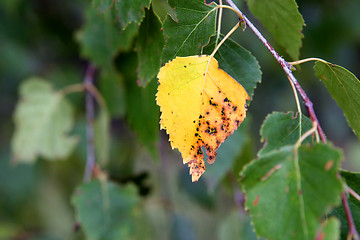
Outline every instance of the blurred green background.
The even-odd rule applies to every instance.
[[[1,0],[0,5],[0,239],[84,239],[84,233],[78,229],[70,199],[76,188],[82,182],[86,156],[84,98],[81,93],[68,96],[76,110],[76,125],[73,131],[81,140],[75,151],[67,160],[50,162],[40,158],[34,165],[15,164],[11,161],[10,142],[14,129],[12,117],[18,97],[18,87],[24,79],[36,75],[44,77],[58,89],[71,84],[82,82],[88,61],[81,56],[80,43],[76,40],[85,18],[85,9],[90,8],[90,1],[82,0]],[[259,128],[266,115],[274,111],[297,111],[290,84],[278,64],[249,29],[244,32],[238,31],[231,37],[249,50],[259,61],[263,74],[262,82],[255,91],[254,99],[249,108],[248,117],[239,133],[239,151],[232,154],[237,156],[230,171],[215,185],[204,177],[196,184],[191,184],[187,166],[183,166],[179,152],[172,151],[163,131],[158,144],[159,155],[154,154],[143,145],[125,117],[121,98],[111,104],[115,110],[112,115],[110,160],[104,170],[109,173],[110,179],[120,184],[135,184],[141,197],[140,211],[144,212],[148,221],[139,221],[148,239],[255,239],[249,221],[242,208],[243,197],[237,182],[238,171],[245,162],[251,160],[260,146]],[[360,71],[360,0],[330,0],[326,1],[298,0],[298,6],[306,24],[300,58],[318,57],[345,67],[359,77]],[[360,171],[360,144],[347,124],[340,109],[314,75],[311,62],[300,66],[295,75],[312,100],[319,119],[328,138],[337,146],[343,149],[346,158],[342,167],[354,171]],[[248,11],[244,1],[235,1],[239,6],[272,43],[271,37],[261,25]],[[223,32],[231,28],[236,22],[235,14],[224,11]],[[133,46],[116,56],[119,64],[131,58]],[[116,96],[123,94],[124,89],[114,89]],[[285,58],[286,54],[277,45],[273,44]]]

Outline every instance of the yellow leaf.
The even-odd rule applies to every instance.
[[[225,139],[234,132],[246,116],[246,100],[250,99],[244,88],[223,70],[219,69],[217,60],[213,57],[204,55],[200,56],[177,57],[161,68],[158,74],[159,83],[157,97],[157,103],[160,107],[162,113],[160,123],[162,129],[166,129],[173,149],[177,148],[180,152],[182,156],[184,165],[186,162],[190,168],[190,173],[192,176],[192,182],[197,181],[206,169],[203,156],[202,147],[206,148],[207,162],[210,164],[214,163],[216,156],[216,150]]]

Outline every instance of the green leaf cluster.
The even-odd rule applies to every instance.
[[[241,173],[241,184],[246,196],[245,206],[248,210],[253,222],[256,233],[260,236],[272,239],[314,239],[320,230],[321,224],[321,218],[325,216],[328,210],[339,204],[340,196],[342,189],[342,183],[336,175],[342,159],[342,152],[328,144],[314,143],[310,140],[299,145],[298,138],[309,129],[310,120],[303,115],[301,123],[299,117],[294,117],[292,113],[287,114],[276,112],[269,115],[264,122],[261,129],[262,138],[266,141],[263,148],[259,151],[257,159],[246,165]]]
[[[4,103],[0,110],[1,115],[14,106],[13,124],[8,122],[0,128],[10,143],[1,144],[3,149],[11,149],[11,155],[0,152],[0,239],[19,239],[23,236],[37,239],[128,239],[346,239],[348,231],[346,213],[340,205],[341,192],[346,192],[356,227],[360,230],[360,202],[348,190],[360,193],[359,173],[339,170],[344,157],[342,151],[332,144],[319,143],[315,131],[303,140],[303,135],[312,130],[313,123],[309,117],[296,113],[273,112],[266,117],[260,128],[260,140],[263,144],[256,153],[260,110],[268,114],[273,98],[284,103],[281,88],[274,79],[284,79],[272,76],[273,67],[264,60],[264,82],[259,63],[246,47],[257,53],[261,47],[251,49],[253,42],[228,38],[215,54],[221,68],[243,86],[251,98],[247,120],[219,147],[217,160],[213,166],[208,166],[204,176],[196,185],[190,182],[187,168],[182,166],[179,155],[170,150],[166,136],[159,131],[159,108],[155,102],[157,83],[156,76],[160,67],[177,56],[211,54],[224,35],[216,32],[219,16],[216,2],[207,4],[202,0],[108,0],[76,1],[75,7],[67,9],[70,1],[60,3],[68,12],[57,6],[38,6],[23,0],[5,0],[0,6],[0,22],[4,22],[4,31],[0,31],[0,53],[4,56],[0,66],[0,77],[8,84],[0,90],[14,96],[1,98]],[[283,48],[284,54],[294,60],[299,58],[302,44],[304,21],[294,0],[246,0],[249,10],[261,22],[272,37],[270,41]],[[350,128],[360,138],[360,82],[349,70],[319,59],[314,66],[315,73],[343,112]],[[84,91],[91,92],[95,101],[94,142],[97,163],[92,180],[81,184],[87,149]],[[67,22],[51,22],[51,15],[58,12],[73,20],[74,12],[80,14],[82,21],[70,31],[61,30]],[[83,84],[84,61],[95,68],[93,90]],[[272,79],[272,89],[266,89],[266,98],[257,98]],[[49,163],[37,159],[68,160]],[[57,55],[47,49],[70,52]],[[24,20],[32,23],[32,28],[25,28]],[[328,121],[329,116],[320,117],[321,123]],[[225,28],[234,24],[223,21]],[[12,166],[22,162],[34,164]],[[54,58],[60,63],[53,65]],[[16,88],[19,95],[15,100]],[[339,146],[337,139],[331,139]]]

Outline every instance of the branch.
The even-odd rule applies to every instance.
[[[326,137],[317,118],[317,117],[313,108],[313,104],[310,100],[305,92],[300,85],[297,80],[292,73],[292,69],[291,71],[292,66],[288,63],[281,57],[279,55],[268,42],[254,25],[247,18],[237,7],[232,1],[233,0],[226,0],[232,8],[236,9],[242,16],[242,17],[246,24],[255,34],[267,48],[274,57],[279,63],[294,86],[295,86],[304,102],[305,106],[307,109],[312,122],[317,122],[317,129],[320,135],[321,140],[326,143],[327,142]]]
[[[232,0],[226,0],[230,6],[240,13],[247,26],[252,30],[255,34],[267,48],[284,70],[290,81],[296,88],[304,102],[304,104],[307,109],[312,122],[316,122],[318,131],[322,142],[326,143],[327,141],[326,137],[323,131],[315,113],[313,106],[313,104],[303,89],[300,85],[295,77],[292,72],[292,65],[287,62],[281,57],[279,55],[268,42],[253,24],[247,18],[238,8],[233,2]],[[348,237],[358,240],[360,239],[359,235],[356,229],[345,193],[344,191],[341,196],[347,219],[349,227]]]
[[[352,215],[348,202],[345,192],[342,192],[341,196],[342,200],[342,201],[346,215],[348,223],[349,231],[348,230],[348,235],[347,239],[349,239],[360,240],[359,235],[356,229],[355,223],[354,223]]]
[[[85,76],[84,81],[84,85],[86,90],[85,94],[86,120],[87,147],[87,157],[85,170],[84,177],[84,182],[90,182],[94,168],[96,163],[95,151],[94,140],[95,142],[94,135],[94,120],[95,112],[94,101],[93,97],[91,93],[86,86],[93,85],[94,78],[95,72],[95,68],[90,62],[87,67]]]

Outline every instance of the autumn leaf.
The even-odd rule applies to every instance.
[[[193,182],[198,180],[205,171],[204,157],[202,147],[206,148],[207,162],[210,164],[214,163],[216,156],[216,150],[227,137],[233,133],[244,119],[246,115],[246,100],[251,100],[244,88],[223,70],[219,69],[217,60],[213,57],[203,55],[199,56],[177,57],[161,68],[158,74],[159,83],[157,97],[157,103],[160,107],[162,113],[160,122],[161,128],[167,131],[172,148],[177,148],[180,152],[182,156],[184,165],[186,162],[190,168],[190,172]]]

